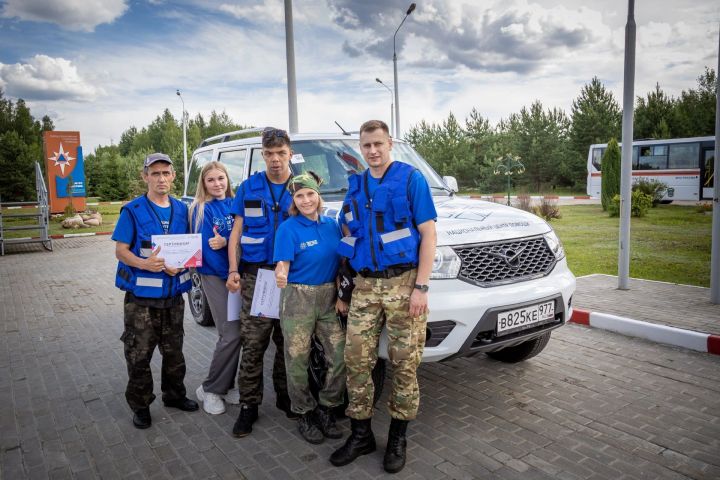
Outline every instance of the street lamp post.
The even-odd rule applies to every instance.
[[[187,167],[187,141],[186,130],[187,126],[186,124],[187,114],[185,109],[184,100],[179,89],[177,89],[176,93],[179,97],[182,103],[182,111],[183,133],[183,170],[184,174],[183,179],[184,184],[183,193],[184,196],[187,192],[187,178],[188,174]]]
[[[405,16],[396,30],[393,39],[393,58],[394,80],[395,111],[395,135],[397,139],[400,135],[400,125],[399,102],[398,77],[397,72],[396,38],[395,37],[407,18],[416,8],[416,4],[412,3],[406,12]]]
[[[524,173],[525,168],[521,161],[519,156],[515,156],[509,153],[507,153],[502,157],[497,158],[495,162],[494,175],[505,175],[507,180],[507,205],[511,206],[511,198],[510,194],[511,186],[511,175]]]
[[[396,137],[397,139],[397,132],[395,132],[394,125],[394,120],[393,116],[394,112],[393,101],[394,96],[392,90],[378,78],[376,78],[376,82],[378,83],[388,90],[390,94],[391,98],[390,112],[391,126],[391,135]]]

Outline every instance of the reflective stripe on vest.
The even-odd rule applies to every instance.
[[[410,237],[411,233],[409,228],[405,228],[397,230],[380,235],[383,243],[385,244],[405,238]]]
[[[241,236],[241,244],[260,244],[264,243],[265,238],[256,238],[245,236]]]
[[[163,278],[153,278],[138,276],[136,279],[136,285],[140,287],[146,287],[163,288]]]

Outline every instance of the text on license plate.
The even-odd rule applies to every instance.
[[[509,331],[521,329],[530,325],[543,322],[549,319],[553,319],[555,314],[554,309],[555,301],[549,301],[539,304],[537,304],[509,311],[502,312],[498,314],[497,325],[497,334],[508,333]]]

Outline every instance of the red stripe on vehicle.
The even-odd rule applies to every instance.
[[[590,313],[591,312],[575,308],[574,307],[573,312],[571,319],[571,322],[589,326],[590,324]]]

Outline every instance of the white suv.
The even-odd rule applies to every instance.
[[[431,189],[437,210],[437,247],[430,284],[427,338],[422,361],[437,361],[484,352],[495,359],[507,362],[518,362],[538,354],[547,344],[551,331],[565,324],[572,315],[571,299],[575,289],[575,277],[568,269],[562,244],[548,223],[534,215],[508,206],[456,196],[457,184],[453,177],[441,178],[409,144],[395,139],[392,154],[394,159],[413,165],[425,176]],[[347,190],[347,175],[365,170],[366,164],[360,153],[358,136],[339,134],[293,134],[291,140],[295,156],[291,165],[293,173],[312,169],[327,182],[320,189],[329,215],[336,215]],[[185,199],[192,200],[187,194],[195,191],[200,170],[207,161],[218,160],[227,165],[234,188],[250,175],[265,168],[261,153],[260,129],[249,129],[209,138],[193,153]],[[213,323],[203,295],[198,275],[194,275],[194,290],[189,294],[192,314],[201,326]],[[381,357],[387,358],[387,336],[381,336]]]

